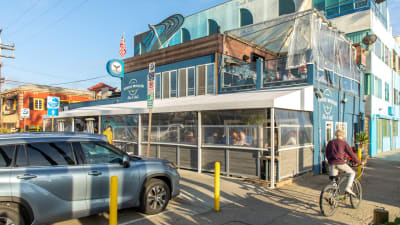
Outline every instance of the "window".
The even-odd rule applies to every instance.
[[[171,71],[170,74],[170,97],[177,97],[177,72],[175,71]]]
[[[27,144],[26,146],[28,158],[30,166],[49,166],[70,165],[74,165],[75,163],[74,154],[73,156],[72,148],[70,143],[62,142],[56,143],[41,143]]]
[[[197,95],[205,95],[206,89],[206,66],[204,65],[200,65],[202,66],[197,66]]]
[[[8,145],[6,146],[0,146],[0,167],[9,167],[11,165],[13,157],[13,154],[15,149],[15,145]]]
[[[326,129],[325,132],[325,144],[326,144],[331,140],[333,139],[333,122],[326,122],[325,129]]]
[[[197,95],[213,94],[215,93],[214,72],[214,65],[212,62],[212,64],[197,66]]]
[[[216,21],[211,19],[208,19],[208,33],[209,35],[214,34],[218,32],[218,25]]]
[[[115,164],[121,164],[122,162],[122,153],[117,151],[116,149],[112,149],[107,147],[103,144],[97,143],[88,142],[86,143],[81,143],[82,150],[85,156],[87,164],[106,164],[110,163]]]
[[[293,0],[279,0],[279,16],[292,13],[295,12],[295,4]]]
[[[44,100],[42,99],[34,98],[34,110],[43,110],[44,108],[43,102]]]
[[[207,78],[206,77],[207,83],[207,94],[215,94],[215,85],[214,64],[208,64],[206,68]]]
[[[393,130],[392,133],[393,131],[393,136],[396,137],[398,136],[398,121],[393,121],[393,123],[392,127],[393,125],[392,130]]]
[[[187,81],[186,77],[187,71],[186,69],[180,69],[178,73],[179,79],[179,97],[185,97],[187,94],[186,89],[187,85]]]
[[[161,75],[162,74],[159,73],[155,74],[155,97],[156,99],[160,99],[161,97]]]
[[[375,55],[379,58],[382,58],[382,51],[381,47],[382,48],[380,39],[378,37],[376,41],[374,44],[374,51]]]
[[[187,79],[188,89],[187,94],[188,96],[192,96],[195,95],[195,69],[193,66],[192,68],[188,68],[187,75]]]
[[[389,102],[389,84],[387,83],[385,83],[385,101]]]
[[[186,42],[191,40],[191,36],[189,31],[185,28],[182,28],[182,34],[181,32],[182,36],[182,43]]]
[[[251,24],[253,24],[253,17],[251,13],[248,9],[241,8],[240,11],[240,25],[241,27],[244,26]]]
[[[371,93],[371,74],[365,74],[365,93],[363,94],[367,95],[370,95]]]
[[[24,146],[22,145],[17,145],[16,152],[16,161],[15,166],[18,167],[24,167],[28,165],[26,156],[26,152]]]
[[[170,92],[169,85],[170,85],[169,80],[169,74],[171,73],[167,72],[163,72],[162,75],[162,94],[163,92],[162,97],[164,99],[169,98],[169,90]]]
[[[382,130],[383,128],[382,132],[383,130],[382,134],[383,132],[383,137],[389,137],[390,135],[390,121],[385,119],[382,119]]]
[[[374,96],[379,98],[382,99],[382,80],[377,77],[374,77],[374,88],[373,93],[374,91]]]

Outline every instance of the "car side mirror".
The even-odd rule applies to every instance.
[[[124,155],[122,160],[122,164],[124,168],[129,168],[130,166],[130,161],[129,156],[125,155]]]

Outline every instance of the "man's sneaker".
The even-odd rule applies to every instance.
[[[346,188],[345,191],[346,193],[354,197],[356,197],[356,195],[350,188]]]

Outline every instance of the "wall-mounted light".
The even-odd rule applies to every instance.
[[[314,87],[314,91],[317,98],[323,98],[323,93],[321,89],[315,88]]]
[[[349,100],[346,98],[342,99],[341,101],[343,104],[347,102]]]
[[[243,55],[243,60],[246,61],[251,58],[247,55]]]
[[[368,31],[366,35],[362,40],[362,42],[365,46],[366,44],[366,50],[368,51],[370,45],[374,44],[376,42],[377,38],[378,37],[374,34],[368,34]]]

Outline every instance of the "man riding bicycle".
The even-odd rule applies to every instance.
[[[334,179],[338,174],[339,170],[345,172],[348,176],[347,184],[345,190],[345,192],[351,195],[356,196],[352,190],[352,185],[355,177],[355,173],[353,169],[345,163],[344,158],[346,152],[353,160],[353,161],[362,166],[362,164],[354,153],[349,146],[346,141],[342,140],[344,137],[344,132],[338,128],[335,132],[336,139],[329,141],[326,150],[326,157],[328,161],[330,174],[330,179]]]

